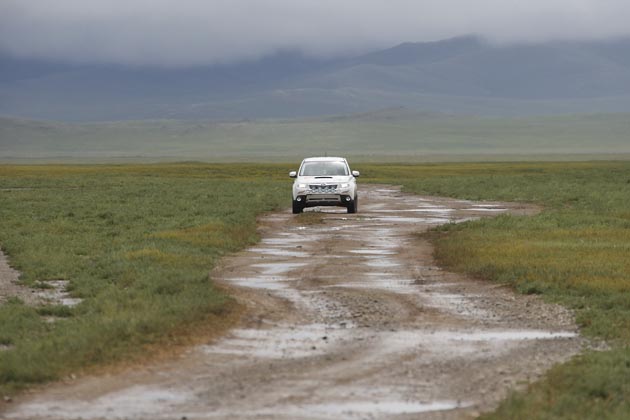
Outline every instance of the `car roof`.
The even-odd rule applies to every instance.
[[[337,157],[310,157],[312,158],[307,158],[303,160],[304,162],[311,161],[346,161],[346,159],[345,158]]]

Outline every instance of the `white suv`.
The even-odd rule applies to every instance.
[[[298,171],[289,172],[290,177],[295,179],[293,186],[293,204],[292,208],[294,214],[301,213],[305,207],[326,206],[337,206],[346,207],[348,213],[356,213],[358,209],[356,178],[360,176],[359,171],[351,171],[346,159],[337,157],[314,157],[303,160]]]

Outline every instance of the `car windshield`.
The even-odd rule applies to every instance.
[[[348,175],[347,167],[345,162],[339,161],[314,161],[310,162],[304,162],[301,169],[300,176],[344,176]]]

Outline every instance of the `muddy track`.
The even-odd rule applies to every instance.
[[[302,225],[288,212],[269,215],[261,220],[262,243],[223,261],[212,277],[233,287],[238,298],[250,308],[241,326],[219,341],[191,349],[178,359],[111,376],[82,378],[72,383],[56,385],[14,404],[4,415],[13,419],[324,419],[355,418],[436,419],[469,418],[492,408],[512,389],[535,379],[554,364],[566,360],[580,350],[582,344],[570,313],[561,307],[545,304],[535,297],[514,295],[507,287],[466,278],[435,267],[430,245],[415,234],[438,224],[511,212],[526,215],[532,208],[498,203],[474,203],[458,200],[407,195],[392,187],[362,185],[359,213],[351,216],[340,210],[326,210],[322,224]]]

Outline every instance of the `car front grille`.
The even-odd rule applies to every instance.
[[[335,184],[310,184],[309,187],[309,193],[319,194],[336,193],[337,189],[337,185]]]
[[[317,194],[318,195],[306,195],[306,203],[311,204],[315,203],[328,204],[333,204],[341,203],[341,196],[334,194],[325,195],[321,195]]]

